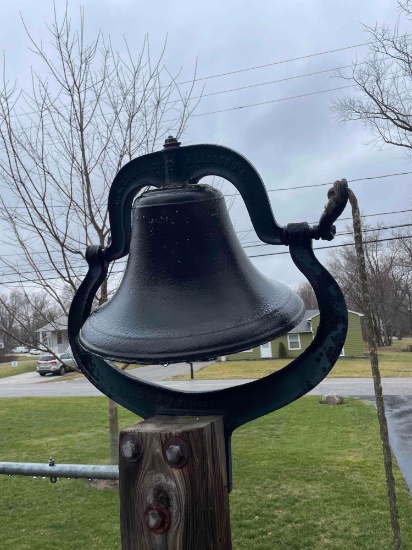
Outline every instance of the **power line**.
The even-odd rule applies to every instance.
[[[312,96],[355,87],[353,84],[324,90],[320,90],[303,94],[270,100],[228,108],[196,114],[194,113],[189,116],[193,117],[199,117],[204,116],[237,110],[247,109],[248,108],[292,100]],[[161,121],[164,124],[178,122],[180,118],[174,118]],[[52,145],[54,142],[53,138],[50,138],[47,143],[48,145]],[[45,123],[43,127],[56,125],[54,123]],[[26,128],[19,128],[19,130],[32,130],[31,126]],[[174,131],[170,128],[166,133],[170,133]],[[97,116],[104,116],[102,115],[94,115]],[[0,187],[7,188],[5,187],[0,185]]]
[[[267,82],[254,84],[242,87],[205,94],[188,98],[190,100],[200,99],[206,97],[242,90],[244,89],[258,87],[280,82],[302,78],[352,67],[356,66],[354,64],[348,65],[320,71],[285,78]],[[267,104],[285,101],[328,92],[347,88],[354,87],[354,85],[348,85],[346,86],[309,93],[283,98],[252,104],[203,113],[196,114],[192,114],[191,117],[203,116],[228,111],[252,107]],[[33,112],[16,114],[12,115],[14,117],[28,116],[30,114],[37,114],[34,110]],[[111,115],[113,113],[96,113],[94,117],[106,117]],[[56,122],[50,122],[48,123],[41,123],[43,127],[55,126]],[[18,129],[28,131],[33,128],[33,121],[32,125]],[[180,120],[176,118],[163,121],[164,123],[175,122]],[[177,103],[177,100],[171,100],[165,103],[165,105]],[[48,140],[49,145],[53,143],[53,140]],[[358,65],[362,65],[362,63],[357,64]]]
[[[212,111],[204,112],[206,113],[191,114],[191,117],[198,117],[205,116],[213,114],[217,114],[230,111],[239,110],[248,108],[280,102],[312,96],[331,92],[355,87],[352,85],[347,85],[339,87],[302,94],[281,98],[260,102],[249,104],[223,109]],[[171,119],[163,122],[165,123],[172,122],[178,119]]]
[[[290,96],[283,98],[279,98],[256,103],[237,106],[218,110],[195,114],[191,114],[191,117],[199,117],[214,114],[218,114],[231,111],[244,109],[248,108],[280,102],[312,96],[350,88],[356,88],[356,84],[353,84],[334,88],[301,94],[294,96]],[[170,123],[178,121],[180,119],[169,119],[162,122],[166,123],[170,122]],[[383,80],[389,79],[392,77],[387,77],[389,78]]]
[[[390,241],[399,240],[410,238],[412,238],[412,235],[404,235],[406,236],[387,238],[382,239],[366,240],[365,239],[364,244]],[[349,243],[346,243],[334,245],[330,245],[322,247],[317,247],[312,250],[319,250],[335,248],[340,247],[353,246],[355,245],[354,241]],[[251,255],[247,257],[251,258],[278,255],[285,254],[289,254],[289,251],[284,251],[280,252],[268,253],[263,254]]]
[[[254,66],[250,67],[207,76],[194,79],[177,83],[177,85],[190,84],[194,82],[204,81],[231,75],[250,71],[277,65],[284,64],[292,62],[328,54],[356,48],[372,44],[376,42],[368,42],[359,44],[315,53],[297,57],[278,61],[266,64]]]
[[[408,209],[406,210],[394,211],[369,214],[361,215],[362,218],[367,217],[373,217],[381,215],[388,215],[401,213],[412,212],[412,209]],[[352,217],[347,217],[345,218],[340,218],[337,220],[335,221],[343,221],[352,220]],[[313,222],[311,223],[315,223],[317,222]]]
[[[213,75],[211,75],[177,83],[177,85],[190,84],[194,82],[202,81],[240,73],[282,64],[284,64],[296,61],[338,52],[379,43],[379,40],[363,43],[329,50],[306,55],[261,65],[254,66],[242,69],[235,70]],[[407,37],[412,36],[409,34],[404,35]]]
[[[275,80],[268,81],[261,83],[250,84],[250,85],[218,91],[191,97],[190,99],[197,99],[239,91],[252,88],[259,87],[282,82],[298,79],[336,71],[361,65],[365,64],[363,61],[362,63],[354,64],[347,65],[324,70],[287,77]]]
[[[412,174],[412,170],[407,172],[404,172],[372,176],[347,180],[349,184],[350,183],[377,179],[381,179],[398,176],[408,175]],[[267,194],[268,193],[293,190],[305,188],[312,188],[324,186],[329,186],[333,185],[333,182],[325,182],[327,183],[316,184],[312,184],[282,188],[274,189],[266,189]],[[403,210],[394,212],[371,214],[367,216],[372,216],[395,213],[399,213],[408,212],[412,211],[412,210]],[[20,209],[27,210],[27,208],[23,206],[14,206],[8,205],[5,207],[12,210],[16,209]],[[225,193],[223,197],[241,197],[237,191],[236,193]],[[59,208],[68,208],[64,205],[51,205],[47,207],[50,209]],[[340,218],[340,220],[346,220],[352,218]],[[250,230],[239,231],[242,232],[246,232]]]
[[[374,217],[382,215],[388,215],[401,213],[412,212],[412,209],[408,209],[406,210],[384,212],[369,214],[362,215],[361,217]],[[386,227],[381,227],[370,229],[363,230],[365,231],[363,232],[377,230],[381,229],[382,230],[391,229],[410,226],[412,224],[403,224]],[[19,257],[26,258],[26,255],[23,253],[14,253],[10,254],[1,254],[0,258],[11,257]],[[46,251],[36,251],[38,252],[33,252],[29,255],[44,255],[48,256],[50,254]],[[253,228],[246,230],[241,230],[235,231],[236,234],[253,232],[255,230]],[[346,218],[339,218],[335,223],[339,221],[352,220],[351,216]],[[77,264],[72,267],[80,267],[85,264]],[[311,225],[319,222],[318,221],[314,221],[312,222],[307,222]],[[340,233],[338,236],[346,235],[351,233]],[[61,260],[56,260],[56,262],[63,262],[62,258]],[[247,240],[245,244],[250,244]]]
[[[366,214],[360,216],[363,218],[368,217],[373,217],[383,215],[389,215],[403,213],[412,212],[412,209],[408,209],[406,210],[392,211],[386,212],[382,212],[370,214]],[[246,230],[240,230],[236,231],[237,234],[242,233],[248,233],[254,231],[254,227]],[[348,217],[344,218],[338,218],[335,223],[342,221],[352,220],[352,217]],[[310,226],[311,225],[317,223],[318,223],[318,219],[317,221],[308,222]]]
[[[371,42],[368,42],[324,51],[297,57],[255,66],[235,70],[193,79],[176,83],[176,86],[209,80],[226,76],[250,71],[277,65],[290,63],[296,61],[338,52],[365,46],[376,43],[376,40]],[[356,64],[352,64],[325,71],[320,71],[317,73],[311,73],[301,76],[310,76],[313,74],[318,74],[325,72],[347,68],[354,66]],[[36,114],[36,111],[26,112],[28,113],[13,114],[12,117],[27,116],[30,114]],[[159,88],[164,88],[170,85],[163,85]],[[226,91],[218,92],[219,93],[226,93]],[[299,76],[297,77],[290,77],[293,78],[300,78]],[[210,96],[215,94],[206,94]],[[197,97],[191,99],[197,99]],[[359,63],[359,65],[364,63]]]
[[[361,216],[362,218],[369,217],[374,217],[384,215],[389,215],[403,213],[412,212],[412,209],[407,209],[405,210],[382,212],[369,214],[365,214]],[[411,224],[400,224],[402,225],[397,225],[364,230],[364,232],[369,231],[382,229],[383,230],[409,226]],[[19,257],[26,258],[26,255],[22,253],[15,253],[11,254],[1,254],[0,258],[11,257]],[[48,251],[39,251],[37,252],[32,252],[31,255],[37,255],[41,256],[44,255],[48,256]],[[246,230],[240,230],[236,231],[235,230],[236,234],[253,232],[254,230],[253,228]],[[351,216],[346,218],[340,218],[335,221],[343,221],[352,220]],[[76,264],[72,267],[81,267],[85,264]],[[246,245],[243,247],[245,248],[249,247],[250,242],[246,241]],[[7,276],[16,274],[15,272],[10,274],[3,274],[3,276]],[[351,233],[340,233],[338,236],[346,235]],[[263,244],[259,241],[255,246],[259,246]],[[312,222],[308,222],[310,225],[318,222],[316,221]],[[63,262],[63,260],[56,260],[56,264],[58,262]],[[63,270],[63,266],[58,266],[61,267]],[[53,269],[48,271],[54,271]],[[27,272],[21,272],[24,273],[29,273]]]
[[[390,177],[408,175],[412,174],[412,170],[407,172],[405,172],[388,174],[358,178],[350,180],[348,178],[347,182],[350,183],[371,180],[378,179],[382,179]],[[326,182],[328,183],[315,184],[311,184],[299,186],[290,187],[274,189],[270,189],[266,190],[268,193],[293,190],[305,188],[311,188],[325,186],[329,186],[333,185],[333,182]],[[239,193],[235,193],[231,194],[225,194],[224,197],[235,197],[240,196]]]
[[[61,277],[47,277],[49,278],[35,279],[31,279],[27,278],[22,281],[5,281],[1,284],[21,284],[26,282],[41,283],[42,281],[57,280],[61,280]],[[412,238],[412,235],[404,235],[406,236],[401,236],[381,239],[365,240],[365,244],[399,240],[407,239],[408,238]],[[330,249],[339,247],[352,246],[356,243],[353,242],[334,245],[330,245],[322,247],[315,247],[314,250],[319,250]],[[289,254],[288,250],[285,251],[262,254],[252,255],[247,256],[250,258],[263,257],[276,255]],[[112,271],[111,274],[114,275],[120,275],[124,273],[124,270],[120,271]],[[75,277],[80,278],[76,274]]]
[[[0,277],[16,275],[23,275],[30,274],[34,271],[34,267],[31,271],[20,271],[17,269],[15,269],[10,265],[7,266],[15,271],[8,273],[0,273]],[[61,265],[57,265],[53,268],[43,269],[44,270],[37,269],[41,273],[50,272],[54,272],[58,270],[66,271],[66,267],[65,267],[64,263]],[[68,269],[72,270],[75,269],[87,268],[87,263],[84,261],[78,264],[73,262],[68,265]],[[116,262],[117,264],[124,263],[128,260],[117,260]],[[74,272],[71,276],[78,277]],[[64,261],[60,260],[62,262]]]
[[[385,227],[380,227],[364,229],[363,228],[362,233],[365,233],[375,231],[395,229],[397,228],[412,227],[412,223],[407,223],[409,224],[402,224]],[[268,243],[263,243],[260,241],[256,243],[258,244],[251,244],[251,242],[247,242],[247,244],[242,248],[247,248],[263,246],[272,246]],[[345,232],[337,234],[336,237],[341,237],[347,235],[352,235],[354,231],[347,231],[349,232]]]
[[[201,99],[207,97],[240,91],[251,88],[260,87],[282,82],[315,76],[326,73],[339,71],[345,69],[366,64],[364,61],[359,63],[352,63],[348,65],[340,66],[328,69],[286,77],[279,79],[257,83],[239,87],[222,90],[217,91],[190,97],[190,100]],[[16,113],[9,116],[15,118],[38,114],[37,110],[28,112]],[[94,116],[99,117],[109,116],[111,113],[99,113]],[[177,100],[169,100],[164,105],[176,103]],[[90,99],[90,105],[94,105],[95,101]],[[47,123],[47,127],[53,123]]]
[[[233,107],[202,113],[194,113],[189,116],[194,117],[199,117],[231,111],[244,109],[264,105],[296,99],[322,94],[355,87],[353,85],[347,85],[339,87],[324,90],[320,90],[283,98],[278,98],[276,99]],[[163,124],[172,123],[179,121],[178,117],[173,119],[169,119],[162,121]],[[42,127],[54,126],[57,124],[53,122],[48,123],[43,123]],[[32,129],[34,125],[23,128],[18,129],[28,131]],[[48,145],[52,145],[54,141],[52,138],[47,141]],[[94,116],[106,116],[103,114],[97,114]],[[170,133],[173,130],[169,130]]]
[[[287,63],[337,52],[373,44],[378,42],[378,40],[359,44],[315,53],[261,65],[259,65],[204,77],[195,78],[187,81],[176,83],[176,86],[209,80],[230,75]],[[365,64],[365,62],[361,62],[331,69],[291,77],[254,85],[216,92],[199,96],[195,96],[189,99],[198,99],[209,96],[222,94],[247,88],[261,86],[286,80],[290,80],[337,70],[348,68]],[[242,106],[221,110],[197,114],[191,116],[203,116],[233,110],[241,109],[290,99],[294,99],[341,89],[344,89],[345,87],[338,88],[311,93],[259,103]],[[27,113],[13,114],[13,117],[27,116],[31,114],[36,114],[36,110]],[[163,122],[172,122],[179,119],[171,119]],[[107,114],[103,113],[95,116],[107,116]],[[170,86],[170,84],[158,87],[163,88]],[[173,103],[177,101],[174,100],[167,103]],[[349,88],[354,86],[345,86]],[[408,33],[406,36],[410,36]]]

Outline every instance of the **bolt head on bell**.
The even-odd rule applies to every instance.
[[[266,278],[256,269],[245,253],[232,226],[222,193],[207,185],[182,184],[167,188],[148,191],[136,198],[132,212],[132,231],[128,263],[121,284],[110,301],[95,310],[84,323],[79,336],[81,345],[87,350],[106,359],[143,364],[203,360],[244,350],[269,341],[289,331],[300,322],[304,314],[303,302],[289,287]]]
[[[181,142],[177,141],[177,139],[170,135],[166,139],[163,147],[165,148],[163,149],[168,149],[178,147],[181,145]]]

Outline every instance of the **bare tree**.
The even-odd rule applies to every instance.
[[[2,333],[2,340],[4,344],[6,352],[9,352],[14,345],[20,340],[15,339],[19,333],[16,320],[18,318],[21,301],[21,296],[17,291],[13,291],[7,294],[5,293],[0,294],[0,330]]]
[[[0,92],[0,174],[3,190],[0,199],[0,218],[6,228],[3,241],[14,254],[0,258],[2,269],[0,281],[6,284],[17,281],[21,292],[29,299],[33,285],[44,290],[67,315],[68,303],[67,296],[75,291],[85,274],[84,252],[88,244],[107,246],[110,242],[107,207],[108,190],[115,175],[124,164],[137,156],[159,149],[165,137],[171,134],[179,138],[185,130],[189,118],[199,100],[191,101],[193,84],[183,90],[177,83],[177,75],[170,74],[163,64],[166,43],[157,58],[152,57],[148,36],[144,37],[140,50],[136,54],[126,42],[123,56],[101,32],[87,43],[83,11],[79,28],[74,30],[67,9],[60,18],[55,7],[53,20],[46,30],[52,45],[45,47],[46,41],[37,41],[23,21],[35,62],[23,89],[8,80],[4,67]],[[108,298],[108,280],[101,287],[97,302],[102,303]],[[117,434],[112,428],[111,461],[117,454]],[[114,276],[123,269],[121,264],[113,269]],[[111,405],[111,417],[115,414]]]
[[[362,62],[356,63],[350,75],[338,72],[339,77],[352,83],[355,89],[354,93],[342,99],[338,99],[333,102],[333,109],[339,122],[360,121],[369,129],[374,137],[372,142],[378,145],[389,144],[403,148],[406,157],[412,158],[412,35],[408,31],[400,32],[399,27],[391,28],[385,25],[370,27],[364,25],[364,30],[369,36],[369,53]],[[409,19],[412,13],[412,2],[408,1],[398,4],[403,12]]]
[[[61,314],[60,310],[46,292],[40,290],[30,293],[30,296],[18,290],[14,290],[8,293],[0,293],[0,331],[3,335],[6,351],[10,351],[12,347],[19,343],[29,348],[39,348],[46,349],[55,356],[54,351],[47,347],[46,343],[41,340],[36,331],[44,325],[50,323],[53,325],[55,321]]]
[[[399,332],[401,338],[403,329],[410,334],[412,333],[412,239],[409,235],[410,231],[406,228],[395,230],[393,234],[397,239],[395,243],[397,255],[398,271],[402,273],[402,284],[399,284],[399,299],[400,303],[399,310],[399,320],[403,321],[403,325]]]
[[[318,303],[313,289],[309,282],[303,282],[297,287],[296,291],[303,301],[305,306],[307,310],[314,309],[318,309]]]
[[[365,232],[363,237],[365,262],[370,289],[370,297],[375,337],[379,345],[391,345],[394,332],[399,338],[404,333],[409,332],[408,297],[411,292],[410,279],[411,279],[406,256],[404,266],[400,260],[399,248],[411,246],[412,238],[401,238],[394,247],[393,241],[389,242],[383,241],[384,236],[381,229],[370,232]],[[332,253],[329,268],[341,286],[348,308],[361,311],[363,306],[356,254],[354,246],[346,246],[336,250]]]

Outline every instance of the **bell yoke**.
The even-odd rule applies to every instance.
[[[133,159],[119,171],[110,189],[108,204],[112,242],[107,248],[92,246],[85,251],[89,269],[72,302],[68,324],[70,345],[77,362],[88,379],[102,392],[118,403],[144,418],[159,415],[223,415],[230,477],[230,434],[240,425],[284,406],[307,393],[326,376],[339,357],[347,333],[347,312],[343,296],[336,282],[315,257],[312,250],[312,239],[332,240],[335,234],[333,223],[342,212],[348,199],[346,180],[336,181],[328,194],[329,200],[317,226],[301,223],[280,227],[275,220],[263,182],[254,168],[244,157],[225,147],[214,145],[182,146],[171,136],[165,143],[164,150]],[[212,187],[197,182],[211,174],[231,181],[242,196],[257,235],[264,243],[288,246],[294,263],[310,282],[318,299],[320,314],[320,324],[313,342],[302,354],[283,369],[264,378],[243,385],[210,392],[175,391],[139,380],[116,367],[112,361],[146,364],[203,360],[244,350],[269,341],[289,331],[300,322],[305,312],[302,300],[288,287],[263,276],[246,256],[231,224],[223,195]],[[91,313],[93,298],[107,274],[109,263],[128,254],[129,258],[123,279],[112,299]],[[148,186],[156,188],[136,197],[137,193]]]

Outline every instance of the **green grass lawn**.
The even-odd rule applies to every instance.
[[[12,367],[10,363],[0,363],[0,379],[3,378],[16,375],[21,374],[28,372],[35,371],[36,363],[37,359],[31,359],[26,357],[23,359],[17,361],[18,365],[17,367]]]
[[[195,379],[234,379],[261,378],[282,368],[293,359],[282,359],[247,361],[235,361],[217,362],[200,370],[195,373]],[[392,347],[379,348],[379,364],[382,377],[412,377],[412,353],[400,351],[412,343],[412,338],[394,342]],[[349,358],[341,357],[327,377],[371,377],[371,370],[369,358]],[[187,380],[191,378],[189,373],[184,375],[176,376],[172,380]]]
[[[251,423],[236,431],[233,438],[233,469],[234,489],[230,497],[233,550],[353,550],[388,550],[392,545],[376,413],[371,405],[351,399],[339,407],[320,405],[317,398],[307,397],[279,411]],[[54,485],[47,480],[13,476],[0,476],[0,548],[22,550],[120,550],[118,493],[88,488],[84,480],[61,479]],[[105,463],[107,455],[107,406],[104,397],[85,398],[0,399],[0,460],[44,462],[52,455],[57,462]],[[403,480],[396,469],[400,517],[405,550],[412,550],[412,503]],[[120,408],[119,415],[121,428],[133,425],[137,417]]]

